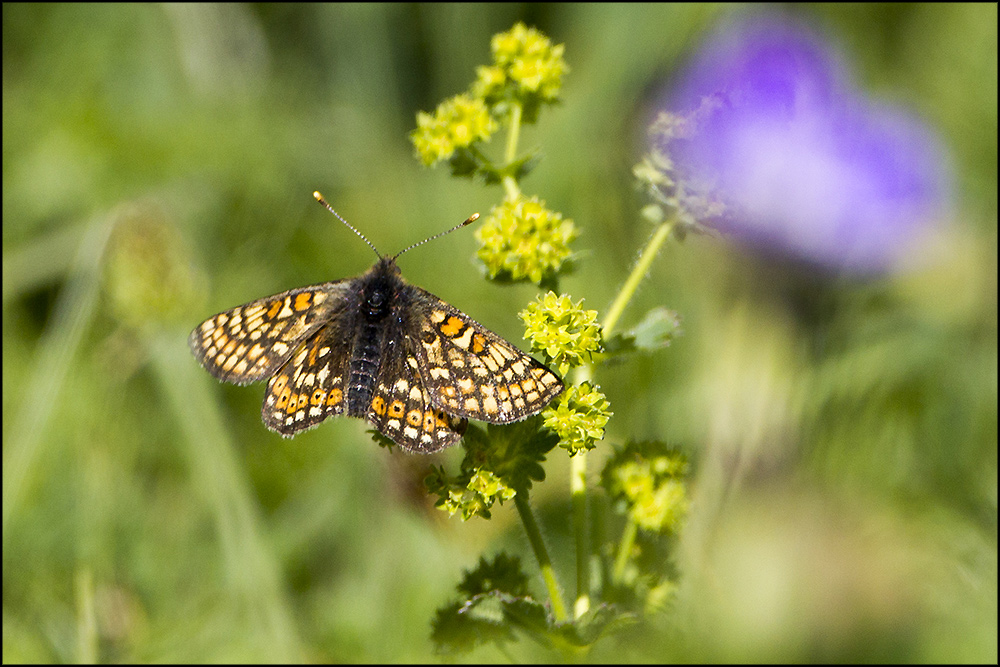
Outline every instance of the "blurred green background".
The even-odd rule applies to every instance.
[[[417,113],[466,88],[489,57],[489,37],[523,19],[566,47],[565,100],[526,131],[521,146],[541,146],[545,159],[522,187],[581,226],[579,270],[560,287],[604,312],[649,234],[629,169],[640,157],[657,96],[706,30],[734,7],[601,5],[3,5],[3,661],[434,661],[428,623],[478,556],[507,548],[537,572],[511,504],[468,524],[434,510],[420,483],[431,461],[456,463],[458,450],[433,459],[380,450],[357,420],[338,419],[288,441],[266,430],[258,418],[263,387],[221,385],[200,369],[186,348],[189,330],[217,311],[290,288],[359,274],[375,260],[370,250],[312,200],[316,189],[387,254],[499,203],[501,192],[419,167],[408,139]],[[676,553],[681,585],[667,612],[598,645],[594,661],[997,661],[997,6],[893,4],[794,8],[842,50],[859,86],[878,99],[910,106],[940,132],[953,157],[954,217],[943,224],[933,259],[916,272],[861,283],[776,268],[719,239],[696,238],[666,247],[622,324],[661,304],[680,311],[685,333],[667,350],[596,371],[614,411],[605,448],[590,460],[593,479],[610,443],[652,437],[686,448],[694,460],[693,511]],[[522,336],[516,312],[536,294],[531,286],[500,287],[478,279],[473,234],[464,231],[410,253],[400,261],[404,275],[515,342]],[[554,453],[533,496],[565,588],[573,583],[566,458]],[[511,650],[528,661],[547,657],[532,645]],[[504,659],[487,647],[468,659]]]

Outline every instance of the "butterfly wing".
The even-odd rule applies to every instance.
[[[350,281],[346,280],[299,288],[250,302],[218,314],[199,325],[189,336],[189,345],[194,355],[202,366],[218,379],[237,384],[244,384],[268,378],[291,357],[301,343],[342,310]]]
[[[317,425],[328,417],[341,414],[346,410],[346,386],[349,375],[350,345],[353,338],[348,319],[341,314],[332,318],[306,340],[298,344],[290,356],[268,382],[262,406],[262,420],[268,428],[287,437]]]
[[[391,439],[403,449],[413,452],[431,453],[456,443],[465,431],[468,420],[448,414],[434,403],[417,369],[419,363],[401,332],[390,330],[383,354],[381,367],[375,383],[370,406],[366,419],[381,433]],[[400,325],[397,320],[390,325],[396,330]]]
[[[502,338],[438,297],[416,286],[406,285],[410,292],[410,318],[407,323],[407,336],[417,368],[432,404],[450,414],[492,423],[503,424],[521,420],[539,412],[563,390],[563,383],[552,371]]]

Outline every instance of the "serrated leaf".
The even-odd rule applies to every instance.
[[[653,351],[669,345],[673,339],[682,333],[679,316],[675,311],[659,306],[650,310],[638,325],[626,332],[609,337],[604,342],[604,350],[607,355],[615,355],[638,351]]]
[[[465,572],[462,582],[457,587],[458,592],[467,598],[492,591],[498,591],[515,596],[523,596],[528,594],[528,577],[524,574],[519,557],[510,555],[501,551],[491,560],[481,557],[476,567]]]
[[[503,600],[503,609],[506,617],[513,624],[539,638],[548,636],[552,628],[552,619],[545,605],[528,596],[520,597],[505,596]]]
[[[474,621],[499,625],[503,623],[505,618],[504,604],[502,598],[503,594],[498,591],[493,591],[474,596],[457,611]]]
[[[496,590],[474,596],[458,609],[457,614],[465,619],[469,624],[468,629],[474,629],[480,640],[502,641],[513,639],[512,628],[517,628],[530,634],[537,640],[546,645],[550,645],[552,639],[553,621],[545,605],[528,596],[514,596]]]
[[[465,148],[459,148],[449,160],[452,176],[459,177],[466,177],[471,178],[482,171],[485,167],[475,154]]]
[[[674,311],[661,307],[655,307],[649,311],[639,325],[633,328],[631,332],[637,348],[641,350],[652,350],[667,346],[681,332],[679,315]]]
[[[572,623],[557,626],[557,630],[562,637],[571,644],[578,646],[586,646],[594,643],[601,637],[639,622],[637,616],[632,613],[623,611],[612,605],[602,604],[592,608]]]
[[[470,651],[478,645],[489,641],[500,643],[514,640],[515,636],[511,628],[502,622],[479,619],[464,611],[468,603],[456,603],[439,609],[432,626],[432,640],[440,653],[457,653]],[[499,621],[503,620],[502,612]]]

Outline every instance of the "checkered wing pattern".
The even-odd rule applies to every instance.
[[[500,424],[517,421],[540,412],[564,388],[561,380],[549,369],[510,343],[436,296],[416,286],[407,285],[411,293],[409,339],[418,372],[432,403],[452,415]]]
[[[426,385],[418,372],[419,363],[412,349],[407,345],[394,344],[384,359],[379,375],[376,380],[369,410],[366,419],[380,432],[404,449],[415,452],[430,453],[456,443],[465,431],[467,420],[447,413],[434,403]],[[404,335],[393,339],[395,344],[406,339]]]
[[[318,424],[328,417],[344,413],[346,409],[347,380],[349,376],[350,345],[354,334],[344,326],[350,317],[335,316],[310,337],[298,345],[286,361],[269,380],[262,407],[262,420],[268,428],[288,437]]]
[[[341,309],[350,281],[339,281],[296,289],[254,301],[218,314],[199,325],[189,336],[189,346],[200,364],[219,380],[243,385],[268,378],[292,356],[302,342],[318,330]]]

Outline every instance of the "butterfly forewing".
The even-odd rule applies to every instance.
[[[496,334],[434,295],[418,287],[407,285],[413,294],[410,308],[412,320],[410,339],[419,372],[433,403],[453,415],[499,424],[521,420],[540,411],[562,391],[563,383],[553,372]]]
[[[291,357],[299,344],[338,312],[342,305],[349,281],[339,281],[296,289],[254,301],[218,314],[199,325],[189,336],[189,345],[196,358],[212,375],[221,380],[238,384],[244,384],[268,378]]]

